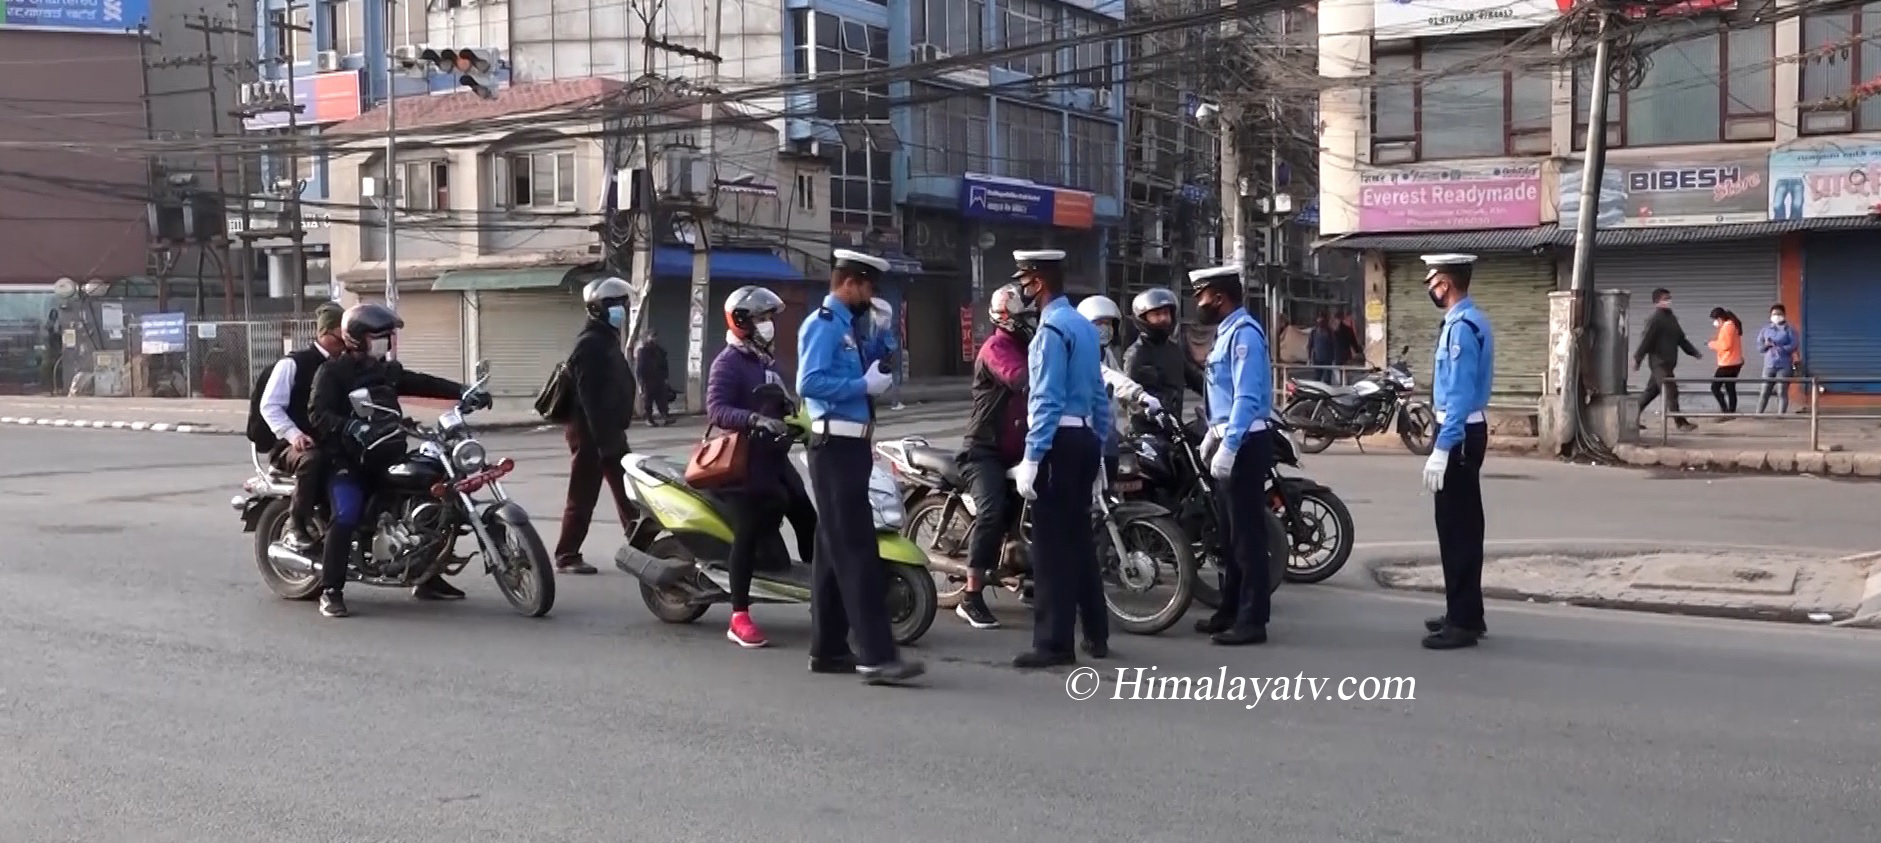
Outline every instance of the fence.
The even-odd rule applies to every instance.
[[[1755,385],[1759,406],[1755,413],[1742,411],[1743,394],[1739,394],[1739,410],[1734,413],[1723,408],[1715,411],[1681,409],[1677,412],[1662,412],[1659,436],[1661,446],[1667,444],[1674,419],[1707,418],[1729,420],[1753,417],[1759,421],[1780,424],[1807,423],[1809,450],[1821,451],[1825,422],[1881,422],[1881,414],[1835,411],[1824,414],[1820,399],[1830,385],[1856,385],[1873,386],[1881,384],[1881,377],[1854,378],[1801,376],[1782,378],[1716,378],[1666,378],[1663,382],[1669,390],[1684,385],[1704,385],[1707,394],[1714,384]],[[1789,392],[1792,386],[1801,388],[1802,406],[1792,410]],[[1772,414],[1763,412],[1766,396],[1777,404],[1778,412]]]
[[[120,342],[107,336],[104,347],[85,357],[69,379],[71,393],[113,397],[248,399],[258,376],[287,352],[310,343],[315,333],[312,320],[203,321],[181,324],[171,321],[157,322],[155,316],[129,317]]]

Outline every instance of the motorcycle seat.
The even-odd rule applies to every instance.
[[[956,487],[964,485],[964,480],[959,471],[954,452],[943,449],[926,446],[913,446],[907,449],[908,462],[915,468],[937,475]]]
[[[1329,396],[1340,396],[1350,394],[1355,390],[1349,386],[1335,386],[1321,381],[1306,379],[1295,379],[1294,383],[1297,392],[1308,393]]]

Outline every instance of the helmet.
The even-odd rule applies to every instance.
[[[381,304],[365,303],[346,309],[341,321],[341,334],[348,347],[358,350],[367,349],[373,339],[390,339],[395,332],[404,327],[403,320],[391,309]]]
[[[726,298],[723,309],[728,331],[742,341],[754,344],[761,350],[769,351],[774,334],[760,329],[760,324],[769,322],[786,307],[784,303],[774,292],[759,286],[749,285],[737,289]]]
[[[585,286],[582,294],[584,303],[590,314],[598,317],[604,315],[608,307],[618,303],[624,303],[630,299],[632,294],[632,287],[624,280],[614,276],[606,276],[592,281]]]
[[[1179,303],[1177,296],[1170,290],[1158,287],[1146,290],[1138,294],[1132,301],[1132,315],[1139,320],[1152,311],[1164,308],[1176,309]]]
[[[989,305],[989,318],[997,328],[1023,336],[1028,335],[1035,328],[1038,315],[1037,305],[1026,300],[1023,294],[1021,284],[1009,283],[996,289],[991,297]]]
[[[1121,317],[1121,313],[1115,303],[1106,296],[1092,295],[1084,298],[1077,307],[1078,312],[1097,327],[1100,343],[1107,346],[1113,342]],[[1107,325],[1099,320],[1109,320]]]

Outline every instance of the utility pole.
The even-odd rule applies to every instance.
[[[1607,109],[1612,73],[1610,30],[1611,15],[1603,9],[1598,12],[1597,38],[1591,82],[1590,102],[1570,286],[1573,301],[1570,351],[1565,359],[1554,412],[1558,424],[1556,442],[1559,452],[1571,452],[1580,438],[1579,424],[1581,412],[1580,364],[1589,325],[1593,317],[1592,275],[1600,192],[1605,167]],[[1622,419],[1622,425],[1632,420]]]
[[[185,23],[185,28],[201,32],[203,39],[208,98],[210,109],[212,137],[222,137],[220,120],[222,115],[218,98],[219,83],[214,40],[215,35],[243,32],[205,14],[201,14],[192,22]],[[228,244],[228,239],[225,235],[216,245],[220,250],[217,260],[223,279],[225,318],[234,319],[233,281]],[[224,208],[230,194],[227,189],[223,147],[218,143],[213,159],[213,175],[216,194],[223,199]],[[247,197],[245,191],[238,199],[243,208],[245,224]]]
[[[384,153],[385,207],[384,227],[385,289],[384,294],[386,306],[396,312],[398,305],[396,262],[396,226],[399,200],[402,196],[402,187],[397,180],[396,155],[397,134],[395,85],[397,60],[392,43],[392,34],[396,28],[396,0],[385,0],[386,92],[386,132]]]
[[[275,25],[282,41],[288,97],[288,124],[287,129],[289,170],[286,203],[293,252],[292,267],[293,276],[291,297],[294,303],[293,313],[296,322],[303,317],[306,282],[305,234],[300,197],[302,187],[300,177],[300,144],[298,116],[300,108],[295,96],[296,64],[296,33],[312,31],[311,27],[295,25],[292,20],[292,11],[298,7],[291,5],[275,11]]]
[[[1218,117],[1219,127],[1218,174],[1221,239],[1220,249],[1227,265],[1233,265],[1240,271],[1245,285],[1247,264],[1243,206],[1240,188],[1240,124],[1243,113],[1241,104],[1230,101],[1220,103]]]
[[[711,226],[716,209],[716,185],[717,163],[714,125],[718,104],[708,95],[718,87],[723,0],[705,0],[704,22],[706,27],[704,42],[706,73],[702,86],[708,94],[704,101],[699,143],[707,165],[708,179],[702,190],[703,196],[695,203],[688,345],[686,407],[696,409],[703,407],[703,352],[705,325],[709,314]]]

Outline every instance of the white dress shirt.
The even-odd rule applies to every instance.
[[[289,442],[303,434],[296,426],[289,415],[287,406],[292,394],[292,387],[297,374],[297,365],[293,357],[284,357],[275,365],[264,388],[260,404],[260,413],[264,421],[278,439]],[[314,347],[325,357],[331,357],[317,342]]]

